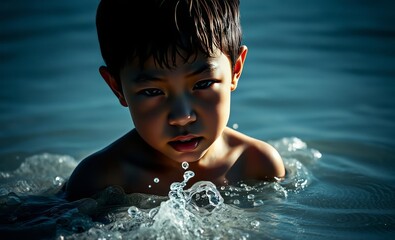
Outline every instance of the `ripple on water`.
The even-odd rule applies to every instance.
[[[354,181],[353,183],[345,182],[337,182],[332,183],[328,181],[324,183],[320,183],[322,186],[309,193],[310,194],[308,198],[299,199],[299,202],[308,206],[321,208],[342,209],[395,209],[395,204],[393,200],[395,197],[395,188],[384,182],[379,183],[369,179],[364,178],[360,178],[359,181]],[[358,179],[358,176],[354,177]]]

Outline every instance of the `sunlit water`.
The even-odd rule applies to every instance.
[[[394,1],[336,0],[241,0],[244,41],[249,48],[246,64],[239,86],[232,96],[232,110],[229,125],[249,135],[268,141],[277,148],[285,161],[288,174],[284,180],[276,182],[247,182],[218,189],[209,182],[201,182],[187,190],[183,185],[193,174],[184,165],[185,177],[180,174],[178,183],[169,187],[169,196],[157,196],[138,194],[125,194],[121,188],[110,187],[93,198],[70,202],[64,200],[57,194],[79,161],[89,154],[102,148],[133,127],[128,112],[121,107],[96,70],[102,63],[94,26],[96,0],[40,1],[4,0],[0,9],[0,174],[0,233],[2,239],[253,239],[390,239],[395,235],[395,97],[395,5]],[[159,180],[153,178],[152,187]]]

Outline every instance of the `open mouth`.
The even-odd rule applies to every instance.
[[[192,137],[194,138],[186,139],[182,139],[174,141],[169,142],[169,143],[176,151],[181,152],[188,152],[192,151],[197,148],[202,138],[200,137]]]

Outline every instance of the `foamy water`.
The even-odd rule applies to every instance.
[[[3,230],[9,234],[24,235],[28,236],[30,232],[46,232],[49,236],[61,239],[193,239],[242,239],[268,236],[271,224],[276,211],[266,215],[264,210],[285,203],[295,194],[299,194],[311,184],[312,179],[308,168],[321,158],[320,152],[307,146],[303,141],[297,138],[286,138],[271,142],[284,157],[288,176],[283,181],[246,183],[241,182],[237,185],[218,188],[208,180],[195,183],[190,189],[184,189],[188,180],[194,177],[194,172],[190,171],[186,162],[179,166],[185,170],[179,182],[174,182],[169,188],[168,197],[142,194],[126,194],[118,187],[110,187],[101,192],[96,199],[84,199],[69,203],[56,195],[78,162],[69,156],[55,155],[46,153],[26,158],[19,168],[11,172],[1,172],[0,200],[2,212]]]

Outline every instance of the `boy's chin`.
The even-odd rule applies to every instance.
[[[202,159],[202,158],[204,154],[200,153],[201,154],[193,153],[184,153],[177,156],[171,158],[172,160],[173,161],[180,164],[180,166],[183,162],[194,163],[192,162],[197,162]]]

